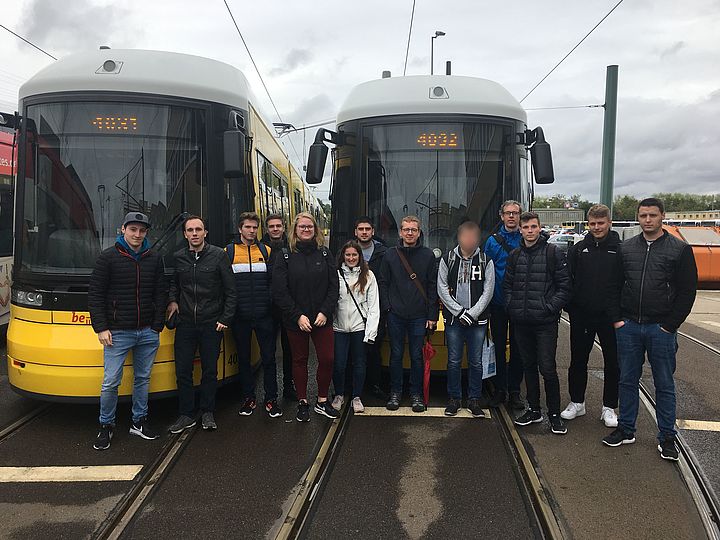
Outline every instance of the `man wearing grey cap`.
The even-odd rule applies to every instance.
[[[148,425],[148,390],[152,366],[159,346],[159,334],[163,328],[167,296],[166,283],[162,258],[159,254],[149,249],[147,235],[150,225],[148,217],[141,212],[130,212],[125,216],[120,234],[113,246],[103,251],[98,258],[89,282],[88,303],[93,328],[104,350],[104,373],[100,398],[100,427],[93,446],[97,450],[109,449],[113,434],[118,396],[118,388],[123,378],[124,362],[129,352],[133,352],[133,380],[131,433],[145,439],[154,439],[159,436]]]

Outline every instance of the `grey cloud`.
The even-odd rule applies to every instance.
[[[99,5],[87,0],[68,0],[58,1],[32,0],[25,5],[20,26],[29,39],[47,48],[53,53],[64,54],[78,50],[98,47],[100,45],[120,45],[126,42],[135,43],[143,36],[136,25],[130,24],[130,10],[115,4]],[[117,36],[117,44],[113,42]]]
[[[668,57],[676,55],[681,49],[685,48],[686,44],[684,41],[677,41],[670,46],[660,51],[660,59],[664,59]]]
[[[281,66],[276,67],[270,70],[270,76],[277,76],[287,74],[309,63],[313,59],[313,55],[311,51],[307,49],[302,49],[292,48],[287,54]]]

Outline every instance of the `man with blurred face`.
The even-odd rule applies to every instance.
[[[405,339],[407,335],[411,362],[410,393],[413,412],[421,413],[426,410],[422,391],[423,363],[422,350],[425,332],[434,330],[439,314],[437,299],[437,265],[433,251],[419,244],[421,225],[419,217],[408,215],[401,220],[400,239],[398,246],[388,250],[383,259],[380,270],[380,287],[381,309],[387,313],[388,331],[390,338],[391,355],[390,359],[391,393],[386,406],[388,410],[397,410],[400,405],[403,383],[403,358]]]
[[[151,370],[159,344],[159,334],[163,328],[167,292],[162,257],[148,247],[147,233],[150,227],[149,217],[139,212],[131,212],[126,215],[115,244],[102,252],[98,258],[89,282],[88,303],[93,328],[103,349],[104,374],[100,396],[100,427],[93,446],[97,450],[109,449],[113,435],[118,397],[118,388],[122,380],[124,362],[129,352],[133,352],[132,424],[129,432],[144,439],[154,439],[158,436],[148,423],[148,394]]]
[[[493,261],[495,275],[494,292],[490,307],[490,330],[495,342],[496,364],[496,376],[491,379],[496,389],[490,404],[497,407],[509,399],[510,407],[516,410],[522,410],[526,407],[520,396],[520,387],[523,376],[522,362],[518,354],[514,334],[514,326],[509,317],[505,308],[502,287],[509,253],[520,245],[521,237],[519,222],[521,207],[517,201],[507,200],[501,206],[499,212],[502,223],[498,231],[487,239],[484,249],[486,257]],[[506,357],[506,345],[509,333],[510,341],[510,352],[509,363]]]
[[[567,429],[560,415],[560,390],[555,358],[560,312],[569,299],[571,286],[565,255],[558,249],[547,242],[546,236],[542,235],[538,214],[526,211],[520,217],[522,240],[520,247],[512,251],[508,259],[503,286],[504,296],[508,313],[515,326],[516,341],[523,364],[529,409],[514,421],[516,425],[524,426],[544,421],[540,403],[539,373],[543,379],[550,424],[552,433],[565,434]]]
[[[615,332],[607,310],[608,290],[613,272],[617,269],[617,254],[620,243],[620,236],[611,229],[610,208],[600,204],[590,207],[587,216],[589,232],[582,241],[570,247],[568,254],[568,265],[573,285],[571,300],[566,309],[570,317],[570,337],[571,359],[568,375],[570,402],[561,414],[563,419],[570,420],[586,414],[585,397],[587,382],[587,366],[596,335],[600,342],[604,361],[603,398],[600,419],[607,427],[617,427],[617,417],[614,409],[618,406],[618,383],[619,373]]]
[[[611,297],[609,312],[616,334],[620,371],[619,394],[620,411],[617,429],[603,439],[603,443],[613,447],[634,443],[639,401],[639,383],[646,354],[652,370],[655,389],[658,449],[663,459],[677,461],[679,456],[676,438],[676,401],[674,379],[677,344],[677,330],[692,310],[697,288],[697,271],[692,246],[663,230],[664,203],[656,198],[646,198],[639,203],[637,214],[642,233],[622,243],[617,258],[618,269],[610,286]]]
[[[386,246],[374,238],[375,230],[371,219],[365,215],[356,220],[354,234],[362,249],[363,256],[373,274],[380,279],[380,266],[387,250]],[[367,375],[366,382],[373,395],[385,400],[388,396],[381,386],[381,347],[386,334],[386,315],[382,311],[378,327],[377,335],[373,344],[366,344]]]

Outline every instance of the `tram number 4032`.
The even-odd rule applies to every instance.
[[[458,137],[456,133],[449,132],[423,132],[418,135],[416,141],[418,146],[425,148],[458,148]]]

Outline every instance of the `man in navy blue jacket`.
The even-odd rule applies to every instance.
[[[422,393],[423,367],[422,350],[425,332],[435,328],[439,313],[437,297],[437,263],[433,251],[420,244],[421,223],[418,217],[410,215],[402,218],[399,245],[387,250],[381,265],[379,283],[380,287],[381,309],[386,312],[391,352],[390,359],[391,393],[387,406],[387,410],[397,410],[400,404],[403,382],[403,357],[405,336],[408,336],[409,350],[411,361],[410,392],[413,412],[425,412],[425,406]]]

